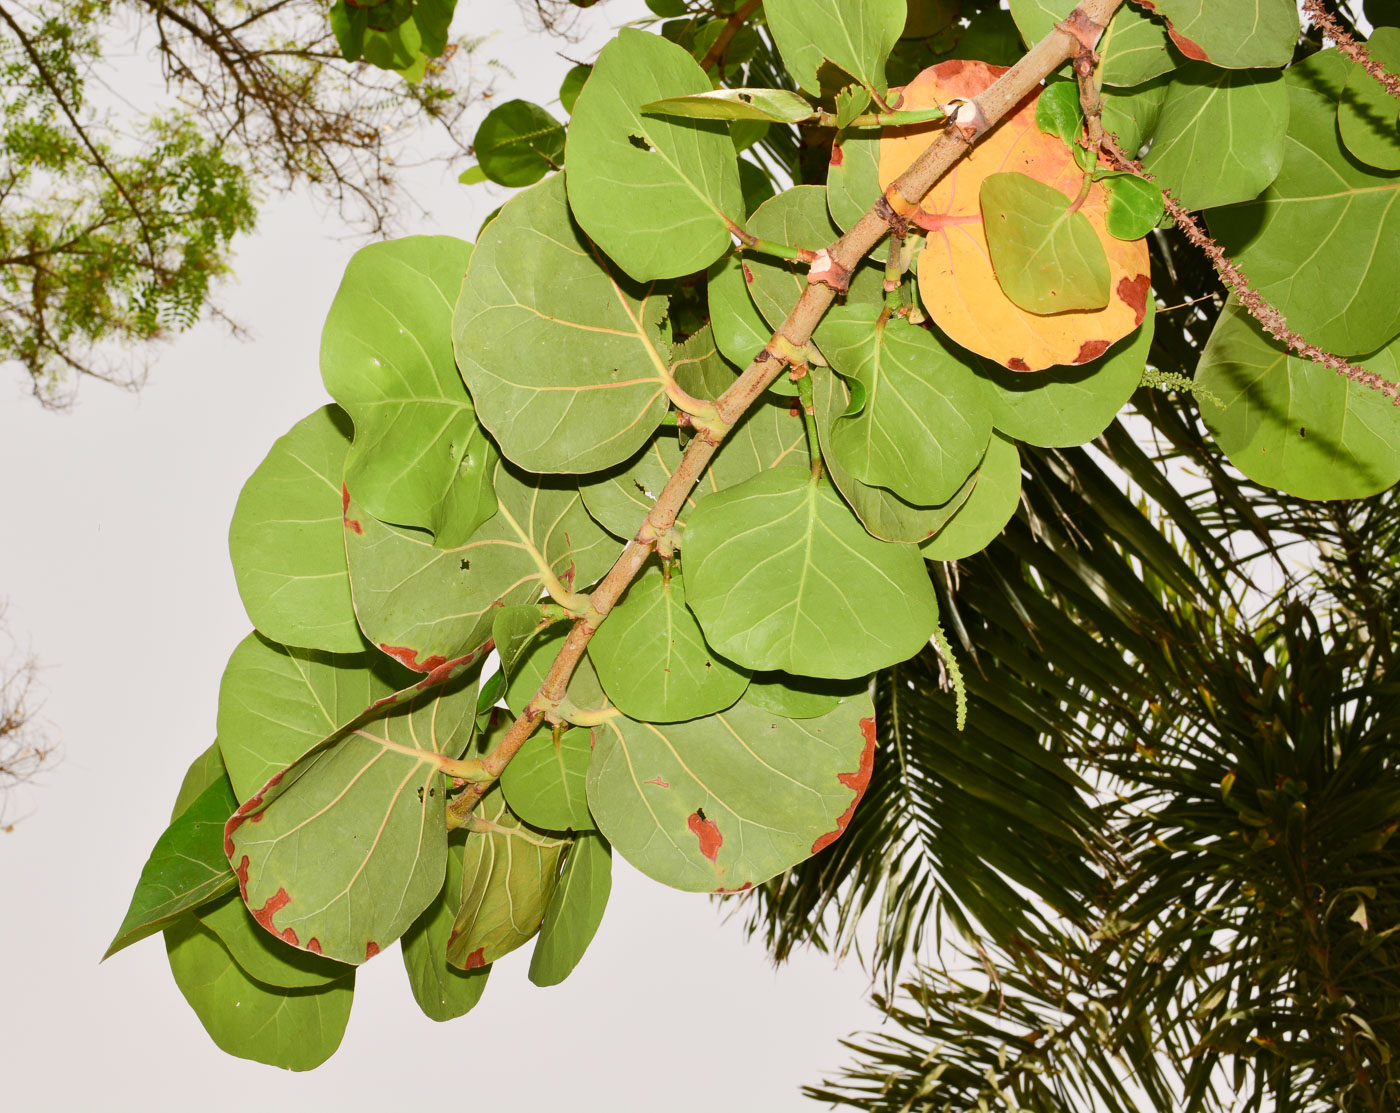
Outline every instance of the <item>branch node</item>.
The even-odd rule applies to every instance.
[[[816,252],[810,266],[807,280],[808,284],[822,283],[839,294],[844,294],[848,291],[851,277],[851,270],[835,259],[826,247]]]

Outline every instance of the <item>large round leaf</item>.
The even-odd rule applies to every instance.
[[[884,64],[903,30],[908,15],[905,0],[823,0],[818,4],[808,0],[770,0],[763,6],[768,26],[786,67],[801,89],[815,97],[822,95],[821,70],[829,62],[877,94],[886,92]]]
[[[229,546],[240,596],[253,624],[270,639],[285,644],[340,653],[359,652],[363,646],[351,601],[341,528],[342,482],[351,429],[347,415],[336,406],[322,407],[280,438],[241,490],[230,529]]]
[[[930,536],[952,517],[972,488],[970,479],[944,504],[932,506],[916,506],[883,487],[863,483],[846,470],[840,457],[834,450],[833,431],[836,420],[850,408],[850,394],[840,377],[824,367],[813,367],[811,372],[818,431],[825,467],[830,479],[869,533],[884,540],[896,542],[919,542]]]
[[[1307,499],[1361,498],[1382,491],[1400,480],[1400,408],[1379,392],[1348,381],[1324,366],[1292,356],[1266,334],[1233,299],[1219,317],[1196,371],[1197,385],[1221,399],[1223,409],[1206,400],[1201,407],[1203,419],[1232,463],[1253,480]],[[1400,381],[1400,344],[1399,340],[1361,363],[1392,381]]]
[[[494,478],[499,510],[465,545],[446,551],[434,546],[421,534],[388,526],[359,511],[353,498],[346,514],[346,547],[357,616],[368,637],[382,649],[414,670],[426,671],[474,650],[489,638],[496,607],[528,603],[540,596],[540,562],[575,591],[589,586],[609,568],[618,554],[617,543],[587,514],[575,485],[548,477],[519,472],[502,462]]]
[[[1146,0],[1142,5],[1165,19],[1172,42],[1189,58],[1207,61],[1218,67],[1237,68],[1283,66],[1291,60],[1299,32],[1298,10],[1294,0]]]
[[[722,122],[642,114],[642,105],[665,98],[710,92],[711,82],[686,50],[658,36],[626,28],[602,52],[572,111],[566,154],[569,172],[569,202],[582,229],[625,271],[639,281],[675,277],[703,269],[725,252],[730,244],[728,220],[741,221],[744,205],[734,147]]]
[[[1178,69],[1169,82],[1154,133],[1153,145],[1142,165],[1187,208],[1195,210],[1253,199],[1277,177],[1284,159],[1284,139],[1289,117],[1288,93],[1279,71],[1229,71],[1198,62]]]
[[[699,627],[685,603],[685,589],[680,567],[673,565],[668,574],[653,561],[632,584],[589,643],[588,652],[609,699],[626,714],[644,721],[668,722],[699,717],[728,707],[740,697],[748,683],[748,672],[732,665],[709,648]]]
[[[366,653],[341,655],[284,647],[254,632],[242,641],[231,656],[221,680],[218,710],[219,745],[237,800],[247,800],[275,774],[383,697],[411,681],[384,658]]]
[[[260,925],[289,944],[347,963],[362,964],[401,936],[441,890],[447,858],[446,797],[450,782],[443,769],[444,761],[460,757],[472,738],[476,715],[477,676],[472,673],[442,688],[432,687],[328,737],[272,779],[236,811],[225,826],[225,850],[238,876],[243,899]]]
[[[1259,198],[1206,213],[1211,230],[1247,275],[1253,287],[1286,316],[1289,326],[1318,347],[1346,356],[1375,351],[1400,331],[1400,228],[1400,173],[1380,171],[1358,162],[1345,151],[1337,136],[1336,108],[1347,75],[1346,63],[1333,49],[1313,56],[1285,72],[1290,112],[1283,167],[1272,184]]]
[[[384,521],[431,530],[442,547],[461,543],[494,510],[489,484],[494,455],[477,424],[473,406],[455,369],[450,330],[452,311],[472,250],[471,244],[452,238],[418,236],[366,246],[350,260],[322,333],[321,368],[327,390],[353,418],[356,436],[345,463],[345,480],[371,512]]]
[[[1120,241],[1106,231],[1107,192],[1102,183],[1094,183],[1079,211],[1089,220],[1110,264],[1108,306],[1042,316],[1021,308],[1004,293],[992,266],[979,203],[981,184],[990,175],[1013,171],[1027,175],[1071,198],[1077,197],[1084,176],[1069,148],[1057,137],[1041,132],[1036,125],[1036,97],[1027,98],[927,193],[912,219],[929,234],[918,264],[920,295],[934,320],[952,340],[1011,369],[1023,372],[1092,360],[1141,323],[1147,309],[1150,280],[1146,241]],[[924,71],[904,91],[904,107],[924,107],[956,98],[977,96],[1006,71],[978,62],[947,62]],[[884,187],[909,166],[934,136],[934,128],[923,126],[886,130],[881,144],[880,181]]]
[[[987,362],[978,367],[988,387],[987,396],[994,427],[1014,439],[1042,447],[1063,447],[1084,444],[1098,436],[1110,423],[1140,384],[1155,329],[1155,313],[1151,313],[1131,336],[1098,359],[1076,367],[1056,367],[1036,375],[1022,375]]]
[[[565,199],[564,179],[559,174],[513,198],[483,232],[460,294],[452,326],[458,364],[483,422],[509,460],[538,473],[596,471],[625,460],[647,440],[668,408],[665,386],[669,374],[665,295],[616,275],[573,223]]]
[[[710,645],[742,666],[837,678],[858,676],[908,658],[926,642],[937,622],[937,602],[917,548],[880,541],[867,533],[827,481],[813,479],[796,469],[775,469],[705,498],[692,515],[686,537],[687,599]]]
[[[677,724],[650,724],[619,717],[594,730],[594,757],[588,776],[589,803],[604,835],[633,866],[666,885],[689,891],[731,891],[759,884],[820,850],[843,832],[871,776],[876,735],[870,697],[859,695],[818,718],[791,720],[741,701],[726,712]]]
[[[167,955],[176,984],[215,1043],[228,1054],[295,1071],[311,1070],[327,1060],[339,1046],[347,1024],[353,998],[354,972],[324,987],[292,990],[268,986],[251,978],[240,968],[214,932],[189,913],[166,932]]]
[[[885,487],[912,503],[928,506],[945,502],[957,492],[984,454],[992,426],[984,385],[971,366],[926,330],[888,315],[873,305],[834,306],[823,319],[814,335],[833,368],[848,380],[857,402],[835,420],[830,433],[831,451],[848,471],[864,484]]]
[[[495,107],[482,121],[473,140],[473,149],[482,173],[491,181],[510,187],[531,186],[564,162],[565,127],[545,109],[531,102],[514,99]]]

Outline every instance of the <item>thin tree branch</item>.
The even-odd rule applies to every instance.
[[[1303,8],[1314,24],[1322,30],[1325,36],[1335,43],[1342,54],[1363,67],[1392,97],[1400,98],[1400,78],[1386,70],[1383,65],[1375,60],[1361,43],[1357,41],[1325,7],[1321,0],[1305,0]]]

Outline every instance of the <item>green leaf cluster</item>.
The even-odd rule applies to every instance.
[[[1145,289],[1140,324],[1119,342],[1087,344],[1076,364],[1032,373],[987,364],[928,319],[919,253],[957,227],[919,209],[855,263],[833,299],[820,268],[880,213],[880,116],[896,111],[895,45],[920,40],[928,51],[1010,26],[972,12],[966,32],[937,4],[769,2],[763,6],[654,3],[664,34],[626,28],[567,87],[568,126],[523,100],[501,105],[476,136],[481,177],[522,188],[470,243],[421,235],[364,248],[351,262],[325,322],[320,369],[333,403],[295,424],[247,482],[229,535],[239,589],[255,631],[235,650],[221,685],[217,750],[195,761],[175,819],[154,850],[112,949],[163,929],[178,983],[218,1043],[234,1053],[299,1069],[329,1056],[344,1026],[355,967],[400,941],[413,996],[431,1019],[458,1017],[477,1004],[494,959],[533,942],[530,979],[555,985],[579,963],[607,907],[612,850],[662,884],[703,893],[751,890],[784,876],[803,894],[814,854],[854,864],[867,903],[878,867],[905,871],[934,902],[900,897],[880,953],[893,954],[941,908],[966,935],[982,924],[998,941],[1050,939],[1054,918],[1019,894],[1084,923],[1118,845],[1096,825],[1090,785],[1050,735],[1088,745],[1091,703],[1046,700],[1062,671],[1089,670],[1102,689],[1138,681],[1130,656],[1158,661],[1150,633],[1180,597],[1201,595],[1194,561],[1221,558],[1221,543],[1183,516],[1191,558],[1182,557],[1080,447],[1098,438],[1138,465],[1113,421],[1151,367],[1170,375],[1197,368],[1212,435],[1248,480],[1316,500],[1373,494],[1400,480],[1400,408],[1327,369],[1286,356],[1232,304],[1165,330]],[[1365,162],[1337,136],[1349,66],[1329,50],[1292,65],[1293,9],[1246,36],[1213,6],[1163,3],[1161,18],[1120,10],[1098,61],[1107,124],[1130,123],[1160,182],[1195,208],[1295,326],[1392,382],[1399,321],[1382,292],[1396,258],[1392,171]],[[1028,166],[986,176],[979,196],[997,282],[1016,305],[1044,321],[1098,311],[1112,295],[1104,243],[1081,211]],[[1160,197],[1135,174],[1116,184],[1118,238],[1137,242],[1158,222]],[[862,798],[897,801],[910,780],[953,785],[888,831],[863,824]],[[1164,300],[1208,265],[1154,232],[1154,281]],[[1047,92],[1037,142],[1078,144],[1086,119],[1064,92]],[[975,863],[932,878],[899,831],[978,850]],[[1057,617],[1057,592],[1087,616],[1048,648],[1025,639]],[[1011,6],[1022,31],[1069,13],[1049,1]],[[1185,502],[1151,465],[1134,476],[1169,512]],[[1298,276],[1326,265],[1328,289],[1304,293]],[[882,121],[944,135],[939,117]],[[1088,192],[1103,164],[1071,160]],[[946,660],[944,623],[972,667]]]

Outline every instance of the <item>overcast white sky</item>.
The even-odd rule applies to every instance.
[[[256,235],[243,241],[223,304],[255,334],[244,344],[203,325],[160,353],[149,384],[139,396],[87,383],[72,413],[51,415],[28,398],[24,373],[6,367],[0,377],[0,598],[9,598],[9,625],[42,661],[48,719],[63,756],[37,789],[14,797],[9,812],[24,818],[0,843],[0,1062],[5,1107],[14,1110],[235,1110],[379,1110],[427,1101],[467,1108],[705,1111],[820,1109],[797,1092],[846,1060],[836,1040],[879,1019],[864,1001],[867,979],[857,964],[808,953],[776,972],[762,950],[705,898],[662,889],[618,862],[611,906],[588,957],[564,986],[540,991],[527,982],[528,948],[498,963],[482,1004],[465,1018],[440,1026],[422,1017],[411,999],[396,948],[361,969],[349,1030],[337,1055],[315,1073],[296,1075],[231,1058],[216,1050],[171,980],[160,940],[152,937],[98,966],[187,766],[213,739],[219,678],[228,655],[249,629],[227,559],[226,530],[240,487],[277,437],[326,400],[317,369],[321,323],[356,240],[302,197],[266,207]],[[502,28],[489,48],[521,77],[502,81],[501,100],[518,94],[549,103],[568,64],[553,54],[560,43],[527,36],[513,2],[461,0],[455,31]],[[471,237],[500,196],[455,185],[456,169],[414,186],[433,215],[409,230]],[[564,50],[589,58],[612,26],[643,7],[639,0],[619,0],[583,16],[601,34]]]

